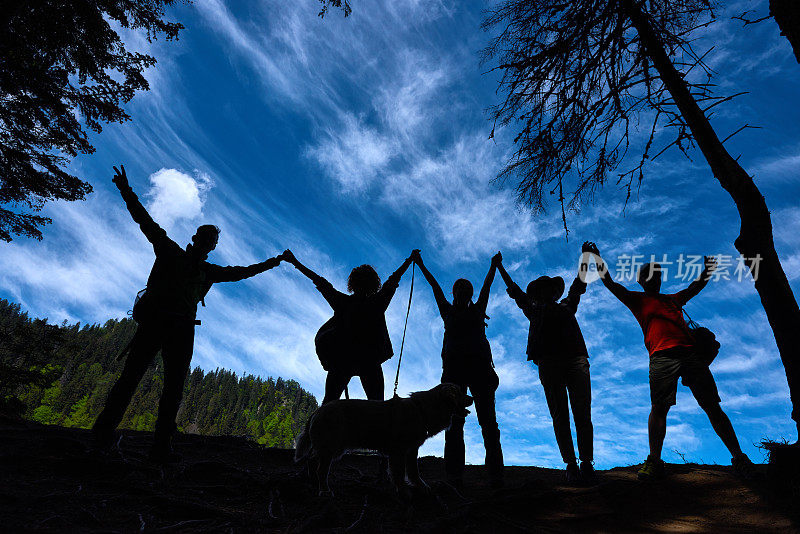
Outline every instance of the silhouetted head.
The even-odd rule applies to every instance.
[[[471,302],[474,292],[473,286],[469,280],[461,278],[454,282],[452,290],[453,296],[453,305],[465,305]]]
[[[201,255],[206,255],[215,249],[217,245],[220,232],[219,228],[213,225],[202,225],[197,228],[196,234],[192,238],[192,248]]]
[[[556,277],[542,276],[529,283],[526,289],[527,295],[533,300],[539,302],[550,302],[558,300],[564,292],[565,283],[562,277]]]
[[[661,268],[660,264],[652,262],[641,267],[638,272],[637,280],[646,293],[659,293],[661,284]]]
[[[371,265],[366,264],[353,268],[348,278],[347,285],[348,290],[355,295],[364,296],[368,296],[376,293],[381,288],[381,281],[379,276],[375,270]]]

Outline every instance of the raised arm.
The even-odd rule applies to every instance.
[[[496,267],[505,283],[509,294],[511,297],[516,299],[514,293],[523,293],[519,287],[512,279],[503,266],[502,262],[499,262]]]
[[[476,304],[485,310],[488,305],[488,301],[491,288],[498,265],[501,265],[502,259],[502,255],[499,251],[491,260],[489,271],[488,271],[478,297]]]
[[[700,275],[686,288],[680,291],[674,295],[674,299],[679,306],[684,306],[688,301],[699,293],[707,284],[710,278],[711,274],[716,268],[716,262],[713,257],[705,256],[704,259],[704,268]]]
[[[326,282],[328,281],[304,265],[295,257],[291,250],[287,249],[281,255],[282,259],[295,267],[299,271],[313,282],[316,284],[322,282]]]
[[[208,264],[207,274],[210,282],[216,283],[221,282],[230,282],[239,281],[251,277],[278,266],[283,258],[280,254],[279,256],[268,259],[262,262],[246,266],[220,266],[212,264]]]
[[[574,313],[576,313],[581,297],[586,292],[586,283],[577,276],[573,281],[568,291],[567,295],[560,303],[566,306]]]
[[[500,257],[496,263],[496,267],[504,281],[507,287],[507,294],[513,299],[517,305],[531,321],[539,321],[541,313],[541,306],[537,306],[528,296],[511,278],[505,269],[502,263],[502,257]]]
[[[379,290],[379,294],[383,301],[386,308],[389,304],[395,293],[401,278],[413,261],[414,254],[419,254],[419,249],[414,249],[409,257],[406,258],[399,268],[388,277]]]
[[[443,291],[435,278],[426,267],[418,251],[412,252],[412,258],[419,268],[425,278],[431,287],[435,300],[441,315],[447,310],[449,303],[447,300]]]
[[[586,241],[583,245],[582,252],[588,252],[594,255],[594,260],[601,280],[605,287],[616,297],[622,301],[627,300],[630,291],[620,284],[614,281],[605,263],[602,258],[598,249],[595,243]]]
[[[579,264],[579,270],[577,275],[570,286],[567,296],[561,300],[560,304],[567,306],[573,313],[577,313],[577,308],[580,302],[581,296],[585,293],[586,289],[585,274],[588,273],[588,262],[585,253],[588,252],[586,242],[582,248],[581,260]],[[582,278],[581,273],[585,273]]]
[[[135,222],[139,225],[141,230],[150,243],[157,249],[165,245],[174,244],[169,238],[166,233],[152,218],[141,203],[129,184],[124,167],[122,164],[119,169],[113,167],[115,174],[112,180],[119,190],[129,212]]]
[[[342,300],[346,298],[346,295],[336,290],[330,282],[301,263],[290,250],[286,249],[279,257],[284,261],[288,262],[304,275],[312,281],[334,311],[338,308]]]

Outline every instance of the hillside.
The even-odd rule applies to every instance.
[[[637,482],[634,466],[598,472],[598,484],[588,487],[565,486],[562,472],[534,467],[507,467],[507,487],[494,493],[484,484],[481,467],[467,466],[465,489],[459,494],[443,483],[443,460],[429,457],[421,459],[421,474],[432,486],[435,497],[417,500],[411,507],[400,503],[387,483],[377,480],[377,462],[375,457],[349,456],[334,466],[332,484],[337,496],[330,500],[320,498],[291,460],[292,450],[262,447],[242,438],[181,435],[175,444],[184,457],[181,463],[164,468],[145,461],[150,435],[125,430],[121,446],[123,454],[96,458],[91,451],[88,431],[28,423],[0,423],[0,513],[5,520],[0,530],[15,532],[432,532],[781,532],[800,532],[799,518],[791,516],[789,502],[778,502],[758,483],[743,484],[728,467],[701,465],[671,465],[672,477],[656,485]]]
[[[16,305],[0,298],[0,407],[0,411],[16,412],[26,418],[41,423],[88,429],[98,414],[123,365],[116,357],[133,337],[136,325],[131,319],[109,320],[103,325],[49,324],[46,319],[32,319]],[[249,375],[240,377],[228,370],[204,371],[198,367],[191,372],[186,382],[183,402],[176,422],[182,432],[209,435],[231,435],[248,437],[261,445],[289,447],[309,416],[317,407],[317,400],[294,380],[262,378]],[[163,378],[160,355],[147,371],[121,424],[121,428],[136,430],[153,430]]]

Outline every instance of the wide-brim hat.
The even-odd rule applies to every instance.
[[[539,277],[531,282],[528,286],[526,292],[529,296],[535,300],[540,300],[557,299],[563,294],[565,287],[565,283],[562,277],[550,277],[545,275]]]

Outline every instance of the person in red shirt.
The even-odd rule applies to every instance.
[[[688,287],[674,294],[661,293],[661,266],[656,263],[645,264],[638,272],[637,280],[644,292],[630,291],[612,279],[595,244],[587,241],[584,245],[584,250],[593,253],[598,272],[604,285],[630,310],[642,328],[645,345],[650,355],[649,376],[651,399],[651,410],[648,421],[648,431],[650,454],[638,473],[640,479],[661,478],[664,474],[664,463],[660,458],[666,431],[666,419],[670,407],[675,405],[678,379],[691,390],[699,405],[707,415],[715,431],[732,455],[732,464],[738,473],[746,475],[752,470],[752,463],[742,451],[731,422],[720,406],[720,399],[715,381],[709,367],[698,356],[688,327],[683,317],[682,307],[705,287],[716,265],[711,257],[704,257],[704,270]]]

